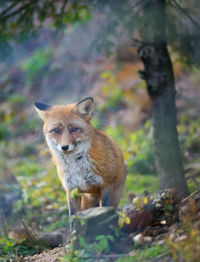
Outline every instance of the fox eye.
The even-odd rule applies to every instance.
[[[54,133],[58,134],[62,131],[58,128],[56,128],[52,130]]]
[[[74,127],[70,129],[70,132],[73,133],[77,132],[79,128],[75,127]]]

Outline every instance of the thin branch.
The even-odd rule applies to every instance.
[[[200,189],[198,189],[193,192],[188,196],[181,201],[181,203],[184,203],[185,202],[196,194],[200,191]]]
[[[24,231],[27,240],[32,244],[35,244],[39,242],[37,238],[31,231],[28,227],[25,221],[26,220],[22,220],[22,224],[24,228],[25,232]]]
[[[4,20],[4,21],[8,19],[13,16],[17,15],[18,14],[22,11],[26,9],[27,9],[27,7],[31,6],[36,4],[39,0],[32,0],[34,1],[30,1],[29,3],[22,6],[16,10],[6,15],[0,19],[1,21]]]
[[[14,7],[19,4],[19,2],[15,2],[12,4],[4,10],[2,11],[1,15],[4,15],[10,10]]]
[[[152,0],[140,0],[138,1],[131,6],[130,6],[129,10],[132,10],[139,6],[141,7],[142,6],[147,2]],[[113,8],[117,11],[120,11],[120,13],[125,11],[122,10],[124,9],[118,8],[116,8],[116,6]]]
[[[63,5],[61,9],[61,13],[63,16],[65,9],[65,8],[68,2],[68,0],[64,0]]]
[[[185,14],[192,23],[200,30],[200,26],[193,18],[184,8],[180,5],[179,4],[176,0],[174,0],[175,5],[178,7],[181,12]]]
[[[145,5],[144,4],[146,3],[143,3],[148,1],[150,0],[143,1],[145,0],[140,0],[134,4],[132,8],[134,9],[135,8],[141,4]]]

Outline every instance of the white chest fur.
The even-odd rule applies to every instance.
[[[86,142],[87,143],[81,143],[78,147],[76,151],[76,152],[69,154],[65,154],[59,150],[57,145],[55,141],[49,140],[47,137],[47,142],[50,148],[54,155],[57,159],[60,165],[60,168],[63,175],[62,182],[64,188],[71,189],[78,188],[81,190],[86,191],[89,187],[90,186],[101,186],[103,183],[103,178],[99,175],[94,173],[92,169],[92,165],[88,157],[88,151],[90,144]]]
[[[79,154],[74,155],[64,155],[63,160],[62,166],[64,175],[63,180],[62,182],[64,187],[71,189],[76,188],[76,187],[84,191],[88,189],[88,187],[93,185],[95,186],[99,186],[103,184],[103,180],[101,176],[94,174],[91,167],[91,163],[88,161],[87,156],[86,154]]]

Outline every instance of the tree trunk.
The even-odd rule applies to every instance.
[[[147,87],[152,103],[152,111],[154,134],[155,156],[156,167],[158,172],[159,184],[161,189],[168,188],[174,188],[180,195],[185,196],[188,194],[188,190],[183,170],[181,154],[178,139],[178,135],[176,127],[175,88],[173,70],[171,60],[167,48],[165,32],[165,0],[151,0],[146,3],[142,12],[142,25],[141,36],[143,41],[141,45],[138,49],[138,52],[144,64],[144,71],[141,72],[141,76],[145,79]]]

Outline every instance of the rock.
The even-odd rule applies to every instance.
[[[96,207],[98,208],[93,208],[86,210],[82,212],[79,212],[77,218],[75,219],[74,226],[76,233],[75,241],[73,242],[73,246],[74,250],[81,249],[80,236],[88,244],[95,242],[98,243],[96,237],[100,235],[108,236],[109,251],[120,253],[125,253],[133,248],[132,243],[128,242],[128,235],[122,232],[121,231],[117,237],[115,230],[120,231],[120,229],[118,226],[118,222],[119,216],[116,209],[112,207]],[[112,237],[113,241],[110,241],[109,237]]]
[[[134,242],[139,243],[137,244],[141,244],[145,243],[150,242],[152,241],[152,237],[148,236],[142,236],[144,235],[140,233],[138,234],[137,235],[133,237]]]
[[[64,237],[66,233],[66,229],[64,228],[62,228],[62,229],[51,232],[49,232],[45,234],[41,237],[40,236],[40,241],[45,244],[45,245],[50,247],[53,248],[57,247],[62,244],[63,244],[64,240]]]
[[[55,248],[64,243],[64,239],[67,231],[66,228],[61,228],[47,233],[39,232],[35,227],[35,229],[32,227],[28,227],[27,223],[23,220],[22,226],[19,226],[13,229],[8,234],[9,238],[17,240],[18,243],[25,242],[26,242],[27,246],[36,246],[34,245],[40,246],[40,251],[41,251],[46,248]]]
[[[83,237],[86,242],[90,243],[94,241],[95,241],[95,237],[98,235],[106,235],[110,234],[111,230],[111,226],[117,226],[118,218],[118,214],[116,213],[116,209],[112,207],[99,207],[95,208],[91,208],[87,210],[78,213],[74,223],[74,227],[76,231],[77,235],[79,235]]]
[[[143,241],[143,235],[140,233],[138,234],[135,236],[134,236],[133,240],[135,241],[133,242],[142,243]]]

